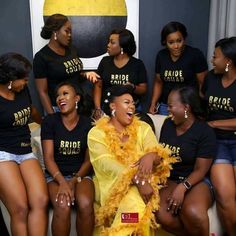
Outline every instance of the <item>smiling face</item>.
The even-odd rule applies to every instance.
[[[110,56],[115,56],[120,54],[121,50],[121,48],[119,44],[119,34],[111,34],[109,40],[107,47],[107,51]]]
[[[72,22],[68,21],[57,31],[56,32],[57,38],[57,42],[63,46],[65,47],[69,45],[71,43],[72,35],[72,28],[71,23]]]
[[[28,82],[28,77],[23,77],[23,78],[12,81],[11,90],[15,92],[19,92],[24,89],[25,85],[26,86]]]
[[[170,33],[166,38],[166,46],[170,52],[171,57],[178,59],[181,55],[183,51],[185,44],[185,40],[181,32],[177,31],[178,32]]]
[[[76,94],[76,92],[74,88],[69,85],[63,85],[57,90],[57,94],[56,101],[58,108],[59,106],[60,111],[62,114],[66,114],[70,113],[74,111],[76,111],[76,100],[77,102],[80,100],[80,96]]]
[[[220,47],[216,47],[218,48],[215,48],[213,56],[211,61],[213,66],[214,72],[217,74],[221,74],[225,73],[225,69],[226,65],[229,61],[230,60],[226,58],[222,52],[221,48]]]
[[[180,97],[179,92],[175,91],[173,91],[169,94],[168,99],[168,110],[172,120],[176,125],[179,125],[185,122],[186,120],[184,117],[185,110],[189,111],[188,110],[189,106],[185,104],[182,103]]]
[[[135,103],[132,96],[129,94],[124,94],[120,96],[115,98],[114,101],[110,104],[110,108],[115,110],[115,117],[112,117],[112,119],[116,119],[116,120],[121,126],[125,127],[130,124],[132,122],[135,110]]]

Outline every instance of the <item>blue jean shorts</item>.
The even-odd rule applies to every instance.
[[[203,178],[202,182],[207,185],[211,194],[212,200],[213,202],[215,199],[215,193],[214,188],[209,177],[204,177],[204,180]],[[186,178],[182,177],[177,177],[175,178],[169,179],[177,183],[178,184],[184,181]]]
[[[21,154],[21,155],[9,153],[4,151],[0,151],[0,162],[13,161],[17,163],[17,164],[21,164],[23,161],[31,159],[37,159],[37,158],[32,152],[27,154]]]
[[[236,140],[222,140],[218,139],[217,142],[217,152],[216,157],[214,161],[214,164],[230,164],[234,166],[236,166]]]
[[[53,177],[47,173],[45,173],[46,182],[48,183],[54,181]],[[66,178],[64,179],[66,180],[70,180],[74,177],[71,175],[67,175],[62,177]],[[82,178],[87,178],[91,180],[92,180],[92,177],[90,176],[86,176]]]
[[[160,103],[157,108],[158,112],[158,114],[163,115],[164,115],[168,116],[169,114],[168,109],[168,105],[164,103]]]

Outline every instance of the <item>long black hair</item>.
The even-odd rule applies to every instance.
[[[27,77],[32,67],[31,64],[28,59],[27,59],[20,54],[12,52],[11,52],[1,55],[0,58],[0,84],[6,84],[12,81],[26,77]]]

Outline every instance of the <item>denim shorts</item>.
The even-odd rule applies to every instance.
[[[160,103],[160,105],[159,103],[157,107],[158,113],[158,114],[163,115],[164,115],[168,116],[169,114],[168,109],[168,105],[164,103]]]
[[[21,164],[23,161],[31,159],[37,159],[37,158],[32,152],[30,153],[18,155],[19,154],[14,154],[3,151],[0,151],[0,162],[11,161],[13,161],[17,163],[17,164]]]
[[[215,199],[215,193],[214,188],[209,177],[203,177],[205,178],[201,181],[207,185],[210,191],[212,198],[213,202]],[[178,177],[180,178],[169,179],[177,183],[178,184],[184,181],[186,178],[182,177]]]
[[[53,177],[47,173],[45,173],[46,182],[48,183],[54,181]],[[67,175],[62,177],[66,178],[64,179],[66,180],[70,180],[74,177],[71,175]],[[92,177],[90,176],[86,176],[82,178],[87,178],[91,180],[92,180]]]
[[[217,152],[216,157],[214,161],[214,164],[230,164],[234,166],[236,166],[236,140],[219,140],[218,138],[217,143]]]

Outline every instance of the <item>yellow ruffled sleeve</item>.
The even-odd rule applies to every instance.
[[[95,175],[98,181],[98,189],[100,197],[99,201],[102,206],[104,202],[106,199],[107,194],[108,195],[109,190],[116,181],[117,179],[122,173],[125,169],[125,166],[123,165],[119,162],[115,160],[112,154],[108,148],[107,145],[104,140],[105,136],[104,132],[96,127],[93,127],[90,131],[88,135],[88,143],[90,158],[90,160],[94,169]]]

